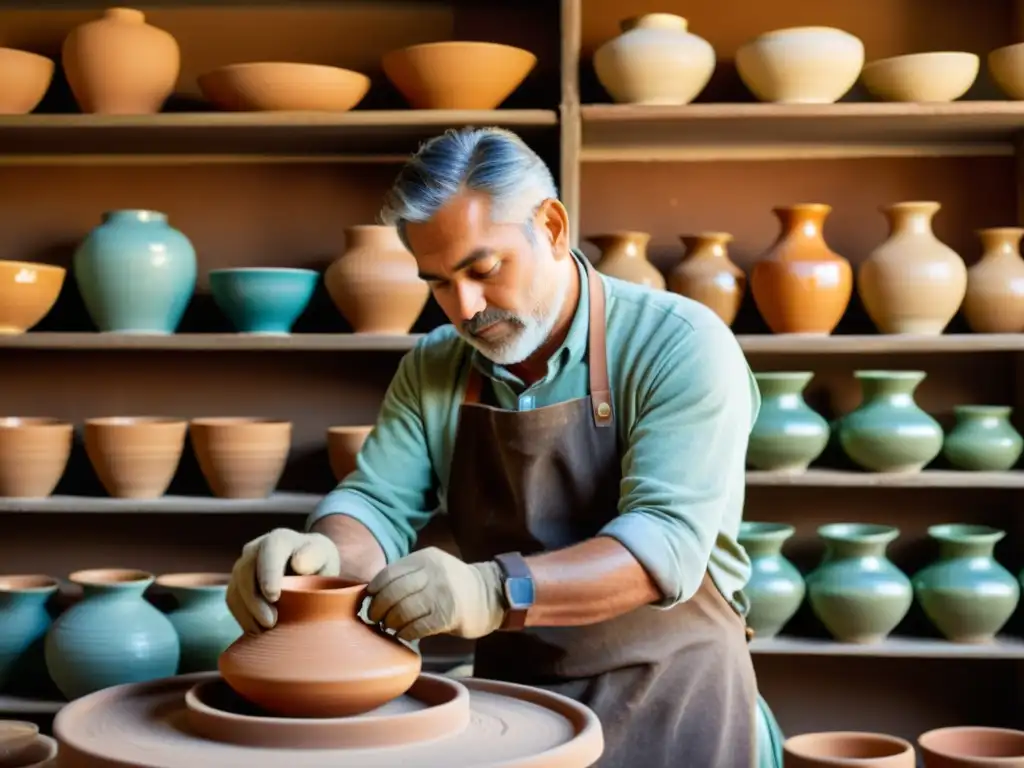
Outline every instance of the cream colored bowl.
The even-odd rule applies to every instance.
[[[873,96],[884,101],[903,102],[951,102],[963,96],[975,81],[979,72],[980,60],[978,55],[966,52],[928,52],[893,57],[871,61],[864,66],[861,76],[864,86]]]
[[[1024,43],[1017,43],[992,50],[988,55],[987,60],[989,72],[994,82],[1010,99],[1019,100],[1024,100]]]

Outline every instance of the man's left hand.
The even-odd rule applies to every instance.
[[[504,596],[500,567],[494,561],[468,564],[437,548],[431,547],[411,554],[384,568],[367,586],[371,598],[368,614],[370,620],[396,632],[399,638],[408,641],[443,633],[469,639],[485,636],[499,629],[505,615]]]

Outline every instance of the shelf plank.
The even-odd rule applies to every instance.
[[[323,497],[319,494],[303,493],[276,493],[265,499],[226,499],[204,496],[165,496],[155,499],[123,499],[100,496],[94,497],[63,496],[57,495],[42,499],[28,498],[0,498],[0,513],[158,514],[309,514]]]
[[[1024,334],[983,334],[959,333],[939,335],[883,334],[861,335],[807,335],[791,334],[777,335],[771,334],[741,335],[737,336],[745,353],[752,354],[891,354],[922,353],[975,353],[1024,351]]]
[[[27,715],[56,714],[67,702],[38,699],[8,695],[0,695],[0,715]]]
[[[1013,155],[1013,137],[1024,129],[1024,103],[1012,101],[963,101],[938,104],[854,102],[818,105],[795,105],[748,103],[668,106],[617,104],[591,104],[582,106],[583,140],[582,160],[591,162],[676,160],[685,161],[799,159],[854,157],[960,155]]]
[[[752,640],[750,644],[751,653],[758,655],[838,656],[905,658],[988,659],[1024,659],[1024,640],[1011,637],[1000,637],[994,642],[986,644],[958,644],[939,639],[921,638],[891,637],[878,644],[859,644],[841,643],[826,639],[812,639],[778,636],[774,638]]]
[[[923,488],[974,488],[1013,489],[1024,488],[1024,471],[992,472],[944,470],[927,470],[913,474],[865,472],[824,469],[812,469],[800,474],[757,471],[747,471],[747,484],[751,486],[772,487],[804,487]]]

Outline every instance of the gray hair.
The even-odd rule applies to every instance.
[[[505,223],[522,223],[532,235],[531,213],[546,199],[557,198],[557,188],[551,172],[541,158],[514,132],[490,127],[452,129],[425,142],[402,169],[386,197],[381,216],[383,224],[395,226],[403,243],[409,247],[405,232],[405,224],[427,222],[456,194],[466,189],[486,193],[492,200],[492,220]]]

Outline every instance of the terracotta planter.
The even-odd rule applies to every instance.
[[[110,496],[135,499],[156,498],[163,495],[173,479],[182,455],[188,426],[186,421],[160,417],[112,417],[88,419],[85,423],[84,439],[87,455],[100,481]]]
[[[356,459],[363,444],[374,427],[370,426],[337,426],[328,428],[327,433],[328,452],[330,465],[335,478],[339,483],[356,468]]]
[[[971,330],[977,333],[1019,333],[1024,331],[1024,261],[1021,257],[1020,246],[1024,228],[1014,227],[1003,227],[978,230],[983,250],[981,258],[967,270],[967,285],[962,307],[964,318]]]
[[[824,732],[802,734],[791,737],[783,743],[785,768],[835,768],[855,766],[862,768],[916,768],[915,750],[909,742],[895,736],[862,732]]]
[[[291,444],[292,423],[287,421],[241,417],[196,418],[190,422],[190,433],[194,451],[201,470],[213,494],[223,498],[266,498],[274,491],[285,468]]]
[[[758,310],[773,333],[830,334],[842,318],[852,295],[853,273],[849,262],[829,248],[823,236],[823,224],[832,207],[825,204],[797,204],[772,209],[781,223],[781,231],[776,241],[753,267],[750,282],[751,291]]]
[[[55,69],[55,64],[53,60],[35,53],[11,48],[0,48],[0,114],[26,114],[32,112],[41,102],[50,86]]]
[[[287,717],[339,717],[359,714],[376,708],[407,692],[421,672],[421,659],[411,648],[383,631],[363,622],[357,614],[366,595],[365,586],[338,578],[314,576],[290,576],[286,577],[277,606],[278,618],[275,628],[258,634],[244,634],[223,653],[218,664],[221,675],[238,694],[268,712]]]
[[[73,424],[47,418],[12,418],[0,418],[0,497],[40,498],[50,496],[66,469],[73,441]]]
[[[925,732],[918,737],[918,744],[924,759],[925,768],[1016,768],[1024,763],[1024,731],[1004,728],[973,726],[939,728]]]
[[[960,256],[936,237],[932,230],[932,219],[941,207],[936,201],[898,203],[881,207],[889,221],[890,234],[887,240],[874,250],[857,272],[857,290],[867,313],[880,332],[890,334],[940,335],[958,311],[964,298],[967,284],[967,269]]]
[[[651,235],[645,232],[621,231],[607,234],[597,235],[585,238],[601,251],[600,259],[596,264],[597,270],[608,276],[656,289],[665,289],[666,283],[665,278],[657,268],[648,261],[646,249]]]
[[[669,290],[697,301],[709,307],[729,326],[733,323],[740,307],[746,290],[747,279],[745,272],[731,261],[728,254],[728,244],[733,240],[730,233],[709,232],[680,237],[686,252],[683,260],[669,273],[666,283]]]
[[[324,279],[326,288],[335,306],[357,333],[408,334],[421,313],[429,296],[429,286],[419,276],[415,259],[401,241],[394,226],[361,225],[346,228],[346,251],[326,269]]]
[[[68,83],[81,110],[87,113],[118,114],[149,114],[159,112],[176,85],[180,68],[180,52],[178,44],[172,35],[146,23],[144,14],[140,10],[115,7],[106,9],[102,17],[78,26],[65,38],[62,49],[62,62]]]

